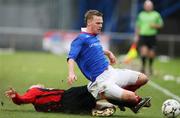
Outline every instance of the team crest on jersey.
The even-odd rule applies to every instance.
[[[99,46],[101,44],[98,42],[94,43],[93,43],[88,46],[91,48],[95,46]]]

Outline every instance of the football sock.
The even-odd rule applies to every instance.
[[[139,103],[142,99],[140,96],[136,95],[137,103]]]
[[[151,69],[154,59],[154,58],[149,58],[149,66]]]
[[[142,64],[144,68],[146,64],[146,58],[147,57],[143,56],[141,58],[142,60]]]
[[[154,58],[149,58],[149,70],[151,75],[153,72],[152,67],[154,60]]]
[[[143,73],[145,71],[145,67],[147,58],[145,56],[141,56],[142,67],[141,70]]]

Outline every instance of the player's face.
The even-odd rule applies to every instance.
[[[89,24],[91,28],[91,32],[95,34],[99,34],[101,32],[103,23],[103,18],[100,16],[92,16],[94,17],[90,20]]]
[[[147,11],[152,11],[153,9],[153,3],[150,1],[146,1],[144,4],[144,9]]]

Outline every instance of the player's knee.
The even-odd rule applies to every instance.
[[[148,50],[147,46],[142,46],[140,50],[141,54],[141,56],[148,56]]]
[[[142,77],[144,84],[148,82],[149,80],[150,79],[146,76],[148,75],[142,74]]]
[[[146,84],[149,80],[147,76],[145,74],[141,73],[139,76],[139,78],[137,82],[137,84],[142,85]]]

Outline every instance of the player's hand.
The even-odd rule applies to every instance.
[[[150,24],[150,27],[154,29],[158,29],[162,27],[161,26],[157,24]]]
[[[112,52],[108,54],[110,55],[108,56],[110,61],[110,63],[111,65],[116,64],[117,60],[116,62],[116,58]]]
[[[8,98],[12,99],[16,97],[17,91],[16,93],[15,89],[11,88],[5,92],[5,94]]]
[[[77,76],[73,73],[70,73],[67,79],[68,79],[68,84],[70,85],[74,84],[72,83],[77,80]]]

